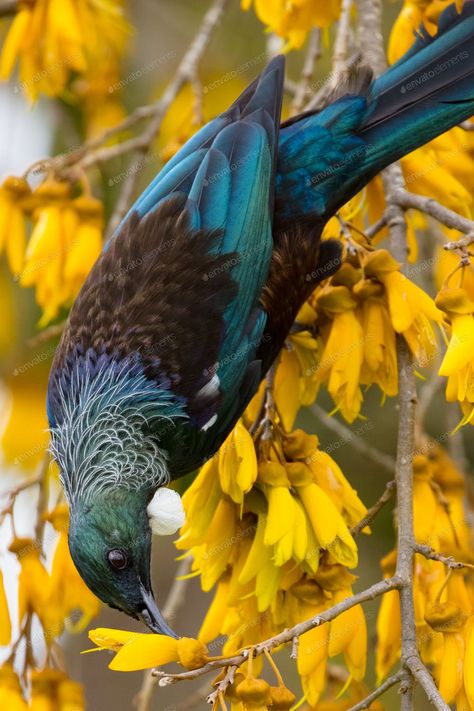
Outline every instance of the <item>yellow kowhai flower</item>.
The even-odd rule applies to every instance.
[[[222,491],[229,496],[236,503],[241,504],[245,495],[251,488],[257,476],[257,460],[254,446],[251,436],[240,420],[220,449],[217,456],[219,461],[219,478]]]
[[[382,596],[376,623],[377,640],[375,665],[377,685],[382,682],[399,658],[400,654],[401,625],[400,618],[400,604],[398,591],[392,589]],[[392,551],[380,561],[385,578],[390,577],[394,573],[396,561],[396,551]]]
[[[132,671],[150,668],[173,662],[177,662],[188,669],[197,668],[208,662],[211,658],[204,644],[198,640],[185,637],[174,639],[165,635],[130,632],[108,628],[99,628],[88,631],[89,638],[96,644],[98,649],[112,650],[117,653],[109,665],[110,669],[121,671]]]
[[[377,280],[384,285],[390,318],[395,331],[404,337],[414,356],[420,365],[425,366],[432,360],[436,351],[436,341],[432,327],[430,322],[443,323],[443,315],[429,296],[399,271],[400,264],[385,250],[378,250],[366,255],[364,262],[365,276]]]
[[[434,276],[436,285],[439,291],[443,288],[447,279],[459,268],[459,256],[454,252],[450,250],[446,250],[440,245],[436,251],[434,269]],[[464,266],[462,270],[462,287],[471,301],[474,301],[474,267],[470,262],[469,265]],[[455,241],[458,237],[459,233],[454,230],[443,229],[444,234],[449,241]]]
[[[100,603],[98,599],[87,587],[80,576],[70,556],[67,537],[69,522],[68,508],[66,504],[60,504],[45,517],[53,526],[59,535],[53,557],[50,580],[51,592],[49,604],[54,609],[65,619],[66,628],[73,633],[82,631],[99,612],[100,608]],[[70,618],[71,612],[80,610],[82,614],[76,621],[72,622]]]
[[[58,685],[66,678],[64,673],[56,669],[50,668],[46,668],[41,670],[32,670],[30,674],[31,688],[31,697],[29,707],[32,711],[59,711],[58,706]]]
[[[453,703],[463,684],[463,668],[465,645],[462,631],[468,615],[461,610],[459,606],[452,602],[445,602],[436,602],[428,608],[425,614],[425,619],[431,628],[443,634],[443,650],[437,670],[437,680],[439,690],[447,704]]]
[[[441,523],[439,517],[443,517],[443,513],[446,515],[432,486],[433,476],[433,470],[429,461],[425,456],[419,455],[414,458],[413,465],[413,496],[414,518],[414,533],[416,541],[423,544],[427,544],[438,549],[439,545],[436,529],[445,528],[449,525],[449,521]]]
[[[352,423],[359,413],[362,401],[362,393],[360,389],[360,374],[364,357],[364,343],[365,339],[361,324],[356,313],[357,302],[346,285],[335,286],[328,285],[319,292],[316,298],[317,308],[322,310],[330,316],[332,320],[327,338],[323,338],[325,346],[317,368],[317,377],[320,382],[325,382],[328,391],[346,420]]]
[[[20,626],[26,614],[36,613],[42,625],[46,642],[50,641],[61,634],[64,626],[61,611],[50,607],[51,579],[40,558],[40,551],[38,546],[32,538],[15,538],[9,547],[10,551],[16,554],[20,565],[18,596],[18,617]]]
[[[324,4],[314,0],[255,0],[255,10],[258,17],[267,27],[268,31],[273,32],[287,40],[285,50],[298,49],[303,45],[307,33],[314,27],[326,28],[339,18],[340,10],[340,0],[330,0]],[[242,8],[248,11],[253,0],[242,0]]]
[[[391,29],[387,54],[390,64],[394,63],[410,49],[415,39],[415,33],[419,28],[422,23],[425,11],[431,0],[405,0],[402,8]]]
[[[24,209],[31,193],[28,183],[24,178],[8,177],[0,187],[0,254],[5,251],[10,269],[14,275],[18,275],[22,270],[26,240],[26,229]]]
[[[8,711],[27,711],[28,707],[23,697],[18,677],[10,664],[6,663],[0,667],[0,705],[2,709],[8,709]]]
[[[457,176],[457,170],[453,174],[448,165],[442,165],[447,159],[429,143],[404,157],[401,162],[405,180],[409,189],[419,194],[431,196],[441,201],[447,207],[469,217],[473,201],[472,195],[468,188],[463,184],[461,175]],[[453,160],[458,160],[459,151],[453,151],[454,155]]]
[[[120,78],[120,68],[114,56],[106,56],[99,65],[88,66],[85,72],[73,82],[72,87],[75,99],[82,112],[86,127],[86,138],[91,139],[100,135],[106,130],[115,126],[125,119],[126,114],[121,98],[121,90],[125,83]],[[110,145],[125,138],[125,132],[118,132],[115,136],[108,139],[105,145]]]
[[[316,398],[320,383],[317,378],[317,353],[321,346],[308,330],[301,330],[289,336],[284,347],[281,352],[278,366],[275,377],[274,390],[274,396],[277,409],[281,417],[284,428],[289,431],[293,427],[297,412],[301,406],[312,404]],[[307,311],[313,311],[310,306],[306,305]]]
[[[451,4],[451,0],[405,0],[402,9],[393,25],[389,41],[388,54],[389,63],[395,63],[412,45],[415,40],[415,35],[422,23],[431,35],[437,31],[437,24],[439,16],[446,7]],[[459,12],[462,6],[463,0],[456,0],[456,6]]]
[[[100,60],[111,54],[117,61],[123,50],[125,41],[129,33],[129,28],[123,16],[122,3],[110,0],[37,0],[33,2],[20,3],[19,9],[10,26],[0,57],[0,78],[6,80],[12,74],[15,64],[19,63],[21,86],[29,100],[36,100],[41,92],[51,97],[60,94],[65,87],[71,72],[84,73],[88,67],[100,67]]]
[[[21,366],[14,372],[15,376],[6,383],[7,395],[5,410],[6,417],[3,432],[0,428],[0,444],[5,463],[29,471],[33,470],[38,464],[43,456],[48,443],[47,420],[44,404],[46,393],[46,382],[47,374],[37,367],[31,368],[26,372],[21,372]],[[32,359],[26,363],[36,365],[35,360]],[[24,426],[28,421],[28,427]]]
[[[398,391],[398,377],[395,333],[390,318],[387,306],[383,297],[384,290],[382,285],[373,281],[363,279],[353,286],[354,294],[362,300],[361,311],[361,322],[364,335],[364,358],[360,375],[360,383],[368,385],[375,383],[379,386],[383,393],[389,396],[395,396]]]
[[[436,350],[436,341],[431,322],[442,322],[443,316],[430,297],[401,273],[399,263],[385,250],[370,250],[357,243],[355,254],[348,256],[337,274],[324,285],[316,289],[309,301],[314,313],[313,328],[318,329],[319,335],[315,345],[313,358],[316,362],[313,379],[319,384],[324,383],[336,406],[347,421],[352,422],[359,414],[363,399],[361,385],[377,384],[384,395],[393,396],[398,392],[396,333],[402,334],[420,365],[428,365]]]
[[[2,572],[0,569],[0,646],[6,646],[10,643],[11,635],[11,624],[8,603],[5,592]]]
[[[465,626],[464,636],[465,648],[465,652],[463,670],[463,676],[465,697],[470,708],[474,708],[474,676],[472,673],[474,666],[474,616],[471,616]]]
[[[446,396],[447,402],[459,401],[464,413],[464,417],[460,424],[471,422],[474,415],[474,359],[473,355],[474,343],[474,304],[463,289],[446,287],[440,291],[436,299],[436,303],[448,316],[451,323],[451,336],[446,353],[440,366],[439,374],[447,377]]]
[[[85,702],[83,689],[82,685],[69,679],[65,679],[59,682],[57,689],[57,699],[59,711],[85,711]]]
[[[262,436],[265,428],[256,430],[254,447],[258,453],[257,475],[247,479],[245,487],[233,489],[229,485],[230,471],[222,478],[219,456],[207,463],[182,497],[187,516],[177,548],[190,548],[193,556],[193,571],[200,574],[203,590],[217,585],[215,596],[201,627],[199,639],[206,643],[222,634],[228,636],[223,650],[227,655],[252,645],[328,607],[347,596],[354,579],[345,568],[357,565],[357,547],[347,528],[365,515],[366,509],[329,454],[318,451],[318,439],[299,430],[287,434],[281,429],[277,418],[273,425],[271,440]],[[301,636],[299,666],[305,692],[315,703],[324,687],[328,652],[329,626],[322,626]],[[360,616],[362,611],[356,610],[346,617],[353,634],[347,633],[341,643],[337,629],[332,638],[342,645],[347,663],[354,677],[360,678],[365,668],[365,631]],[[247,412],[243,422],[253,421],[256,415]],[[260,410],[261,400],[258,408],[252,403],[248,411]],[[236,461],[234,465],[237,472],[243,463]],[[254,463],[255,452],[246,453]]]
[[[87,195],[71,200],[69,185],[48,178],[35,192],[34,197],[39,204],[33,212],[34,226],[26,252],[26,263],[19,282],[23,287],[36,286],[36,299],[44,312],[40,324],[44,325],[57,315],[60,307],[72,303],[89,271],[101,250],[102,214],[101,202]]]
[[[72,204],[79,221],[75,232],[73,241],[67,254],[63,274],[68,293],[67,297],[71,302],[79,291],[88,274],[101,251],[102,247],[103,217],[103,206],[100,201],[90,196],[84,195],[75,199]]]
[[[459,401],[464,412],[464,417],[460,424],[472,422],[474,414],[474,302],[470,300],[463,289],[446,287],[440,291],[436,300],[439,307],[443,309],[450,319],[452,332],[448,347],[439,370],[439,374],[448,378],[446,390],[446,400],[451,401]]]

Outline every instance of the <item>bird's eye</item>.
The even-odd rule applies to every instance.
[[[128,558],[126,553],[121,549],[111,549],[107,554],[107,558],[110,565],[117,570],[123,570],[127,566],[128,562]]]

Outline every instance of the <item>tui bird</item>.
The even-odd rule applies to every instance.
[[[60,467],[63,486],[70,505],[69,547],[73,560],[86,583],[101,600],[146,623],[154,631],[175,636],[162,617],[153,597],[150,575],[151,532],[174,532],[183,521],[179,499],[165,484],[198,467],[217,450],[239,418],[281,348],[298,311],[318,282],[334,273],[342,261],[337,240],[319,240],[326,221],[384,167],[474,114],[474,0],[468,0],[459,15],[454,5],[443,11],[435,38],[421,28],[411,51],[375,81],[367,69],[362,67],[335,90],[328,105],[320,111],[309,111],[280,124],[284,71],[284,57],[276,57],[225,112],[200,129],[164,167],[133,206],[94,265],[73,306],[51,368],[47,402],[52,452]]]

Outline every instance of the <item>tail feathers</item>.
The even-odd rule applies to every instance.
[[[433,36],[421,29],[413,46],[398,62],[367,88],[356,96],[345,96],[321,111],[283,128],[280,137],[279,180],[277,184],[277,205],[280,221],[329,216],[364,186],[380,170],[474,114],[474,0],[468,0],[459,14],[454,5],[448,7],[440,17],[437,35]],[[301,175],[305,171],[305,188],[294,188],[289,200],[285,194],[294,182],[295,170]],[[329,143],[335,158],[327,159],[326,149]],[[320,142],[321,132],[325,132],[325,140]],[[291,154],[298,152],[296,160]]]

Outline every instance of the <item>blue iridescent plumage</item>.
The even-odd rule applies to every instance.
[[[297,116],[280,126],[284,58],[276,58],[226,111],[201,129],[167,164],[138,199],[92,269],[74,305],[52,367],[47,403],[53,447],[71,507],[70,547],[74,560],[87,583],[107,602],[145,620],[153,629],[169,632],[150,601],[149,562],[149,530],[146,523],[146,507],[158,486],[196,468],[216,451],[237,421],[283,344],[298,311],[317,283],[340,267],[340,246],[334,241],[320,242],[322,230],[333,214],[385,166],[474,114],[474,0],[467,0],[460,15],[452,5],[441,15],[438,36],[432,37],[422,30],[411,51],[375,82],[363,67],[337,89],[325,109]],[[118,578],[108,563],[108,554],[119,549],[128,556],[127,573]]]

